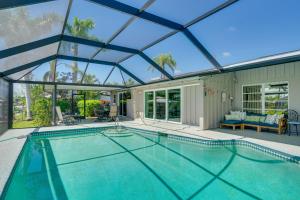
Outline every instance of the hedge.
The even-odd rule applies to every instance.
[[[94,111],[95,109],[98,110],[100,109],[101,101],[99,100],[86,100],[86,117],[91,117],[95,116]],[[78,100],[77,106],[81,116],[85,115],[84,114],[84,100],[80,100],[79,102]]]

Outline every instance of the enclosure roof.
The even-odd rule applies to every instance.
[[[4,77],[13,82],[40,83],[69,85],[88,87],[124,88],[151,83],[200,75],[215,74],[225,72],[265,66],[300,60],[299,42],[300,26],[296,26],[300,17],[300,1],[292,0],[287,1],[261,0],[118,0],[1,0],[0,5],[0,77]]]

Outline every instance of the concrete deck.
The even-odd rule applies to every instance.
[[[252,142],[261,145],[286,153],[297,156],[300,156],[300,136],[295,136],[279,135],[275,133],[264,132],[258,133],[252,130],[247,129],[243,131],[239,130],[233,131],[229,129],[201,130],[196,126],[191,126],[172,123],[160,122],[149,120],[145,121],[139,120],[127,121],[120,122],[120,124],[129,127],[137,128],[155,131],[159,131],[177,135],[210,140],[218,140],[216,139],[228,140],[237,139]],[[41,131],[62,130],[91,127],[101,127],[110,125],[114,125],[114,123],[88,123],[72,126],[66,126],[46,127],[38,129],[31,128],[25,129],[10,129],[0,136],[0,158],[0,195],[22,148],[26,139],[25,136],[34,131]]]

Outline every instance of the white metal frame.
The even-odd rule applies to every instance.
[[[184,86],[176,86],[174,87],[169,87],[152,89],[144,90],[144,103],[143,101],[144,107],[144,117],[145,119],[154,120],[160,122],[167,122],[179,124],[182,124],[183,114],[183,93],[183,87],[186,87]],[[180,89],[180,122],[176,122],[168,120],[168,97],[168,90],[172,90],[170,89]],[[158,91],[165,91],[166,93],[166,106],[165,110],[166,116],[164,120],[160,119],[156,119],[156,96],[155,92]],[[147,118],[145,112],[146,114],[145,109],[146,109],[145,98],[146,92],[153,92],[153,118]]]
[[[290,93],[290,85],[288,81],[280,81],[278,82],[268,82],[248,84],[243,84],[241,90],[242,88],[242,111],[244,111],[244,97],[243,88],[249,86],[254,86],[261,85],[262,87],[262,101],[261,99],[262,109],[261,107],[262,114],[265,114],[265,85],[268,84],[286,84],[284,83],[288,84],[288,101],[287,99],[288,103],[288,110],[290,106],[290,97],[289,99]]]

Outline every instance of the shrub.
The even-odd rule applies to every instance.
[[[70,111],[71,105],[70,101],[63,99],[59,100],[57,100],[57,107],[58,105],[61,109],[61,112],[66,113],[64,112]]]
[[[44,99],[38,99],[37,101],[36,99],[33,110],[34,114],[34,123],[38,126],[47,126],[51,125],[51,113],[49,107],[50,109],[50,104],[48,100]]]
[[[99,100],[86,100],[86,116],[89,117],[96,116],[94,115],[94,111],[95,109],[99,110],[101,103],[101,101]],[[77,106],[80,113],[80,115],[84,116],[84,100],[80,100],[79,102],[78,100]]]

